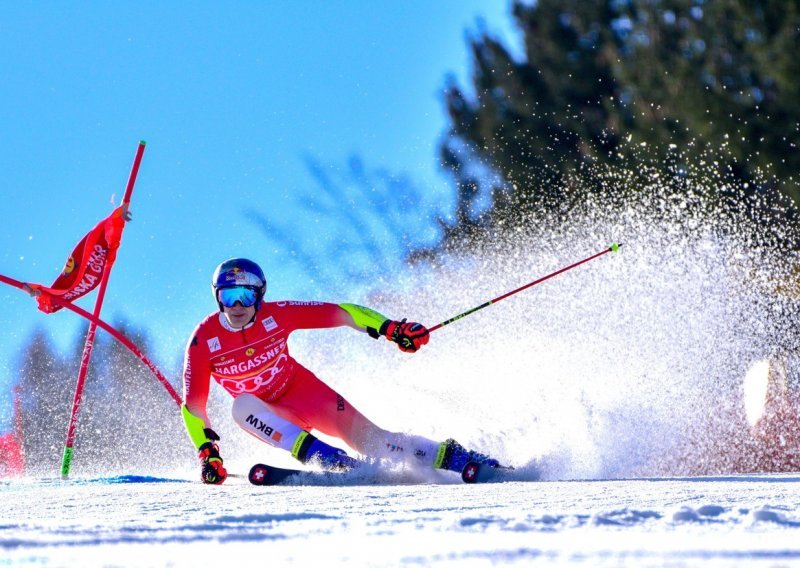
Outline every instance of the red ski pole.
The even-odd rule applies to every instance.
[[[62,459],[61,474],[62,479],[67,479],[70,472],[77,421],[80,408],[85,381],[93,349],[97,326],[95,322],[91,321],[87,334],[81,361],[66,438],[64,451]],[[123,199],[123,223],[128,220],[128,208],[134,184],[136,179],[146,143],[140,140]],[[94,318],[99,318],[113,262],[108,262],[104,268],[93,313]]]
[[[623,245],[614,243],[608,248],[587,258],[560,269],[556,271],[502,295],[434,326],[428,332],[432,332],[455,321],[459,320],[480,310],[491,305],[542,282],[601,256],[609,252],[615,252]]]

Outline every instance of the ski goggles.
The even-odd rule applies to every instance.
[[[249,286],[236,286],[232,287],[220,288],[217,293],[217,297],[224,307],[233,307],[238,301],[244,308],[254,306],[258,299],[258,293],[255,287]]]

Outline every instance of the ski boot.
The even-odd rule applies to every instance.
[[[293,450],[293,455],[302,463],[318,463],[325,471],[347,471],[355,467],[360,463],[355,459],[348,456],[345,451],[334,447],[318,439],[310,433],[305,432],[305,436],[301,434],[295,442],[295,447],[298,447],[296,454]]]
[[[480,464],[487,467],[496,468],[500,466],[499,462],[495,459],[483,454],[473,451],[468,451],[452,438],[440,444],[434,463],[434,468],[441,469],[462,473],[466,465],[470,463]]]

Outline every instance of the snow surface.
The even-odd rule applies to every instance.
[[[0,566],[233,566],[241,564],[319,566],[462,566],[546,564],[600,566],[800,566],[800,475],[765,475],[542,482],[510,482],[476,485],[455,483],[397,484],[380,478],[349,480],[344,485],[253,487],[241,476],[212,488],[194,480],[128,476],[71,480],[25,480],[0,482],[3,510],[0,526]]]

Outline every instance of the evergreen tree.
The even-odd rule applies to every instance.
[[[22,400],[22,420],[23,444],[27,473],[37,475],[57,475],[60,470],[60,466],[71,403],[70,389],[65,386],[71,383],[71,374],[52,346],[51,342],[43,330],[37,329],[32,336],[21,356],[18,365],[20,372],[20,385]]]
[[[514,229],[528,221],[532,211],[565,209],[599,187],[593,175],[603,163],[625,166],[626,155],[618,149],[627,142],[647,145],[637,151],[659,166],[678,192],[687,187],[680,179],[687,174],[680,154],[688,148],[694,156],[710,155],[717,168],[704,183],[708,187],[747,187],[750,196],[779,189],[800,204],[797,175],[800,157],[796,147],[800,122],[800,65],[794,55],[800,45],[800,9],[797,2],[726,0],[711,3],[701,0],[540,0],[534,3],[513,2],[513,17],[522,34],[523,57],[515,59],[503,44],[484,32],[470,39],[474,71],[471,95],[450,80],[445,101],[451,127],[441,146],[442,165],[453,173],[457,189],[456,221],[446,224],[443,246],[480,240],[484,234]],[[739,200],[741,208],[757,204],[752,214],[766,224],[777,214],[793,222],[796,210],[757,200],[745,201],[720,189],[719,199]],[[647,178],[638,174],[635,162],[625,190],[637,191],[650,186]]]
[[[183,425],[173,402],[147,368],[123,346],[102,331],[98,329],[86,378],[77,423],[72,470],[74,474],[111,472],[146,473],[173,467],[185,454]],[[46,334],[39,329],[34,333],[20,358],[22,405],[22,428],[27,474],[53,476],[59,473],[66,435],[88,324],[84,324],[77,334],[66,358],[59,357]],[[144,330],[133,329],[123,322],[116,327],[146,354],[150,343]]]
[[[655,143],[696,144],[699,152],[702,148],[721,148],[726,159],[720,166],[721,170],[731,171],[741,182],[749,182],[754,192],[777,184],[796,204],[800,204],[800,185],[796,175],[800,162],[797,146],[800,121],[800,63],[793,55],[800,47],[800,8],[797,2],[750,2],[743,0],[723,0],[716,2],[697,0],[673,0],[656,2],[633,2],[627,19],[630,29],[625,55],[618,74],[636,111],[636,137]]]
[[[82,407],[76,444],[76,469],[147,473],[174,465],[176,457],[183,447],[173,442],[184,437],[182,422],[173,402],[145,365],[120,343],[101,331],[97,336]],[[146,331],[132,327],[123,320],[116,322],[115,327],[146,354],[150,351],[150,342]]]
[[[613,70],[620,46],[613,24],[620,17],[614,1],[597,2],[584,0],[557,1],[543,0],[531,6],[515,2],[513,12],[517,24],[524,34],[524,59],[518,62],[500,42],[486,34],[471,39],[474,99],[451,81],[446,91],[446,103],[451,122],[451,129],[441,148],[442,164],[453,172],[458,189],[456,224],[446,228],[445,244],[462,236],[469,238],[482,231],[512,228],[524,222],[531,210],[541,207],[555,207],[571,200],[570,187],[563,181],[581,168],[582,163],[604,157],[617,146],[622,125],[631,122],[619,100],[619,89]]]

